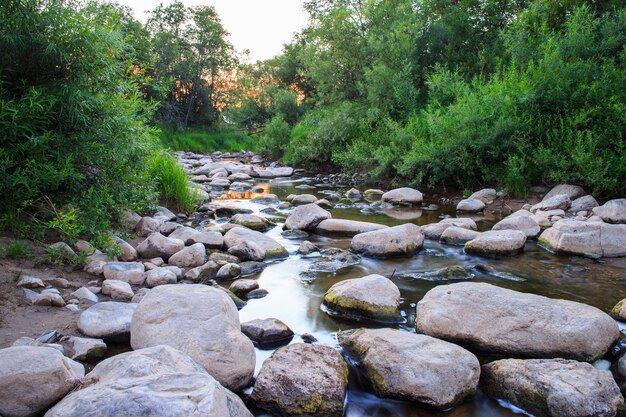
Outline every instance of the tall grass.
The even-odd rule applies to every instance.
[[[173,150],[204,152],[222,151],[223,152],[234,152],[242,150],[256,150],[256,140],[241,131],[225,128],[211,128],[179,130],[175,130],[163,128],[160,139],[163,145]]]
[[[188,179],[182,167],[178,166],[174,158],[166,153],[156,153],[152,159],[152,171],[157,183],[160,198],[163,204],[181,211],[190,211],[195,208],[196,194],[193,188],[189,188]]]

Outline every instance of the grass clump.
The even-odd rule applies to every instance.
[[[241,131],[228,128],[214,128],[198,128],[179,130],[163,128],[160,138],[162,145],[173,150],[191,151],[200,152],[211,152],[215,151],[232,152],[243,150],[254,150],[256,147],[256,141]]]
[[[173,157],[165,153],[158,153],[153,156],[151,163],[151,169],[154,177],[157,183],[157,188],[162,201],[167,207],[174,207],[178,210],[183,211],[191,211],[195,206],[195,202],[197,199],[197,192],[189,186],[188,179],[182,167],[178,165]]]
[[[5,255],[10,258],[26,258],[32,255],[29,247],[27,243],[20,241],[15,240],[8,244],[5,249]]]

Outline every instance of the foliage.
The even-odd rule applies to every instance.
[[[29,247],[27,243],[22,241],[15,240],[5,246],[5,255],[10,258],[25,258],[31,256],[31,252]]]
[[[168,206],[174,207],[178,210],[185,211],[192,210],[195,206],[196,196],[194,190],[189,186],[188,179],[182,167],[178,166],[175,159],[166,153],[160,153],[153,156],[151,163],[151,168],[152,174],[156,180],[160,196],[164,204]]]
[[[226,127],[208,127],[206,128],[196,128],[180,130],[163,128],[160,136],[161,142],[165,147],[175,150],[206,152],[220,151],[227,152],[235,152],[243,150],[254,150],[256,146],[255,140],[238,130]]]

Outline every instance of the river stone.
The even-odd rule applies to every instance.
[[[258,281],[253,279],[239,279],[230,284],[229,290],[239,297],[243,297],[251,291],[259,288]]]
[[[334,284],[326,293],[323,301],[332,314],[357,320],[398,323],[401,319],[398,310],[400,302],[400,292],[397,286],[389,279],[380,275],[373,274],[361,278],[349,279]]]
[[[597,308],[580,303],[518,292],[483,283],[470,283],[465,282],[435,287],[426,294],[416,307],[416,331],[452,342],[457,342],[485,351],[527,357],[550,358],[559,357],[590,361],[602,357],[617,339],[620,333],[614,320]]]
[[[251,176],[243,172],[236,172],[238,173],[234,173],[228,176],[228,179],[232,181],[245,181],[250,180],[253,178]]]
[[[423,200],[423,196],[421,192],[412,188],[404,187],[402,188],[394,189],[383,194],[382,197],[382,201],[391,203],[395,205],[412,206],[419,205]]]
[[[564,219],[555,223],[554,226],[544,231],[539,238],[539,243],[550,250],[556,253],[571,254],[584,256],[592,258],[609,257],[619,257],[626,256],[626,225]]]
[[[241,267],[237,264],[229,263],[222,266],[218,271],[216,277],[216,281],[227,281],[235,279],[241,275]]]
[[[350,248],[355,252],[360,253],[370,257],[402,257],[411,256],[418,252],[423,246],[424,237],[420,230],[419,226],[409,223],[401,225],[363,233],[357,235],[352,238]]]
[[[477,227],[476,223],[473,219],[465,217],[452,217],[441,220],[440,223],[445,224],[450,224],[454,225],[458,227],[464,227],[473,230],[477,230]]]
[[[259,167],[253,167],[253,176],[264,178],[289,177],[293,175],[294,170],[290,167],[269,167],[264,169]]]
[[[469,196],[468,199],[474,199],[479,200],[486,204],[487,204],[494,201],[497,197],[497,192],[495,189],[487,188],[478,191]]]
[[[104,295],[108,295],[114,300],[126,301],[130,301],[133,297],[134,293],[130,285],[126,282],[118,280],[112,280],[106,279],[102,284],[102,292]]]
[[[596,200],[592,195],[586,195],[573,200],[570,206],[569,210],[574,213],[577,213],[581,211],[590,211],[594,208],[600,206]]]
[[[215,207],[215,212],[218,216],[229,217],[239,213],[244,214],[249,214],[253,213],[253,211],[249,209],[244,208],[235,206],[217,206],[219,207]]]
[[[161,226],[165,221],[162,219],[156,219],[152,217],[142,217],[140,221],[136,224],[135,230],[140,237],[145,237],[151,234],[159,231]]]
[[[542,201],[546,201],[557,195],[566,195],[570,200],[574,200],[585,195],[585,191],[579,186],[566,184],[560,184],[551,189],[543,198]]]
[[[138,416],[163,417],[186,416],[234,417],[253,417],[239,397],[224,388],[202,368],[187,355],[169,346],[158,346],[120,354],[105,360],[98,364],[87,376],[80,390],[74,391],[46,413],[45,417],[87,417]]]
[[[66,357],[56,349],[48,347],[24,346],[15,346],[0,350],[0,415],[7,417],[30,417],[39,415],[76,387],[84,376],[84,369],[82,365]]]
[[[227,232],[224,237],[224,245],[229,254],[236,256],[245,261],[249,260],[256,261],[267,259],[284,258],[288,257],[288,253],[286,249],[270,237],[259,232],[244,228],[238,227]],[[237,247],[237,251],[230,251],[232,247]]]
[[[392,329],[359,329],[340,332],[338,338],[342,347],[356,357],[360,368],[378,396],[411,401],[439,409],[452,407],[475,393],[479,382],[480,366],[478,359],[470,352],[454,344],[428,336]]]
[[[535,238],[541,233],[541,229],[537,222],[530,217],[526,216],[519,215],[511,217],[510,216],[500,221],[494,225],[492,229],[497,231],[502,230],[517,230],[523,232],[527,238]]]
[[[241,331],[257,345],[261,347],[266,346],[276,347],[282,344],[287,344],[293,338],[294,334],[293,332],[286,324],[279,320],[274,318],[269,318],[267,319],[258,319],[242,323],[241,326]]]
[[[107,349],[107,346],[102,339],[87,338],[72,336],[68,340],[72,347],[73,352],[72,359],[81,362],[98,362],[103,356]]]
[[[231,222],[250,229],[258,231],[265,231],[273,225],[266,219],[255,215],[249,214],[237,214],[231,218]]]
[[[135,261],[138,257],[138,253],[137,253],[136,249],[127,242],[117,236],[111,236],[112,243],[117,244],[121,249],[123,253],[119,256],[119,260],[125,262]]]
[[[230,185],[230,181],[228,179],[217,177],[214,176],[210,183],[209,182],[208,186],[216,190],[219,190],[228,189]]]
[[[571,206],[571,202],[568,196],[564,194],[559,194],[547,199],[544,198],[541,202],[536,204],[531,207],[530,212],[534,213],[537,211],[546,211],[558,209],[566,210]]]
[[[323,208],[330,209],[334,208],[333,207],[333,205],[329,200],[325,199],[320,199],[316,201],[313,203]]]
[[[611,200],[607,202],[603,205],[599,207],[593,208],[593,214],[600,217],[604,221],[608,223],[626,224],[626,197],[621,199],[617,199]]]
[[[203,285],[193,284],[189,285],[164,285],[152,289],[139,304],[133,315],[131,329],[131,345],[135,350],[164,344],[174,347],[190,355],[192,359],[202,366],[226,388],[236,391],[246,387],[253,375],[255,364],[255,352],[252,342],[241,333],[238,312],[234,303],[224,291]]]
[[[99,300],[96,294],[95,294],[87,288],[85,287],[81,287],[75,291],[70,294],[70,298],[75,298],[81,301],[85,301],[93,303],[97,303]]]
[[[192,245],[197,243],[201,243],[208,249],[220,249],[223,244],[223,237],[221,233],[209,231],[210,232],[201,232],[189,227],[183,226],[172,232],[169,237],[182,240],[187,245]]]
[[[421,226],[420,230],[425,237],[432,240],[440,240],[441,236],[443,235],[444,231],[450,227],[458,227],[470,230],[471,229],[469,225],[462,222],[455,223],[442,221],[438,223],[433,223]]]
[[[80,332],[89,337],[102,339],[107,342],[118,343],[128,343],[130,336],[130,327],[132,315],[137,305],[133,303],[109,302],[103,302],[94,305],[82,312],[79,318],[77,325]]]
[[[314,204],[318,199],[317,197],[311,194],[299,194],[301,195],[296,195],[290,202],[295,206],[297,206],[307,204]]]
[[[440,242],[444,244],[455,245],[463,245],[467,242],[476,238],[481,234],[477,231],[451,225],[451,226],[445,229],[441,235]]]
[[[182,250],[185,246],[184,242],[179,239],[164,236],[160,233],[156,232],[151,234],[142,242],[138,245],[137,250],[140,255],[144,258],[149,258],[160,257],[166,261],[174,254]]]
[[[626,321],[626,299],[623,299],[617,303],[613,308],[609,314],[616,320],[622,321]]]
[[[45,286],[42,279],[39,278],[26,275],[21,275],[19,281],[17,282],[17,286],[20,287],[32,289],[40,288],[44,288]]]
[[[337,351],[327,346],[297,343],[275,351],[269,358],[264,361],[254,386],[250,399],[257,406],[272,413],[283,416],[320,417],[338,417],[342,415],[348,379],[348,369],[346,363]]]
[[[523,232],[516,230],[494,230],[481,233],[473,240],[466,242],[464,248],[466,253],[484,256],[505,256],[514,255],[522,252],[526,241],[526,236]]]
[[[207,258],[205,246],[201,243],[196,243],[177,252],[170,257],[168,263],[175,266],[188,268],[191,267],[191,268],[203,265],[207,262]]]
[[[330,213],[316,204],[305,204],[297,207],[292,210],[286,220],[284,228],[288,230],[301,230],[312,231],[324,220],[329,219],[332,217]]]
[[[275,194],[262,194],[252,199],[251,201],[256,203],[259,204],[270,206],[271,205],[276,205],[280,204],[280,202]]]
[[[145,268],[143,264],[139,262],[109,262],[104,265],[103,270],[105,279],[118,280],[126,282],[135,285],[141,285],[144,281],[144,274]]]
[[[172,284],[176,284],[178,280],[177,276],[175,272],[165,267],[157,267],[145,273],[145,284],[151,288],[156,287],[162,285]]]
[[[196,281],[200,281],[214,279],[216,275],[219,268],[218,264],[214,261],[211,260],[203,265],[189,270],[184,274],[184,278],[189,280]]]
[[[374,223],[340,219],[325,219],[315,228],[315,233],[326,236],[351,237],[363,233],[388,228],[388,226]]]
[[[177,216],[172,211],[165,207],[161,206],[160,206],[154,215],[155,218],[160,218],[158,217],[165,218],[167,222],[168,221],[172,221],[177,219]]]
[[[503,359],[482,366],[481,388],[486,394],[496,398],[504,399],[538,417],[614,417],[624,401],[619,389],[610,372],[596,369],[591,364],[561,359],[533,359],[527,360]]]
[[[300,245],[297,251],[297,253],[304,255],[308,255],[317,251],[319,251],[319,249],[316,245],[309,241],[303,241]]]
[[[457,204],[456,209],[458,211],[474,213],[481,211],[485,208],[485,203],[478,199],[464,199]]]

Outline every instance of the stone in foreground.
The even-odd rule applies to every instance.
[[[614,417],[618,409],[623,403],[622,395],[610,372],[597,369],[587,363],[561,359],[538,359],[530,360],[504,359],[482,366],[481,390],[492,397],[504,399],[538,417]]]
[[[626,299],[623,299],[617,303],[613,308],[609,314],[612,317],[616,320],[622,321],[626,321]]]
[[[169,346],[158,346],[120,354],[99,363],[88,375],[81,389],[71,393],[46,413],[44,417],[86,417],[137,416],[163,417],[188,416],[227,417],[253,417],[239,397],[224,388],[200,366],[187,355]]]
[[[50,347],[16,346],[0,350],[0,415],[8,417],[30,417],[38,415],[54,404],[79,384],[84,375],[84,369],[82,365],[64,356],[57,350]]]
[[[278,350],[264,362],[257,378],[250,400],[258,407],[281,416],[324,417],[338,417],[342,415],[348,379],[348,369],[346,363],[337,351],[327,346],[297,343]]]
[[[420,230],[420,227],[410,223],[406,224],[384,229],[359,234],[353,237],[351,243],[351,249],[356,252],[366,255],[364,256],[385,258],[386,257],[394,257],[411,256],[419,251],[423,246],[424,237]]]
[[[483,232],[474,239],[465,243],[465,252],[472,254],[491,257],[516,255],[523,251],[526,240],[526,235],[522,232],[518,230],[493,230],[491,231]]]
[[[411,401],[439,409],[454,406],[475,393],[479,381],[480,367],[478,359],[470,352],[454,344],[428,336],[391,329],[360,329],[340,332],[338,336],[341,346],[357,358],[358,366],[379,396]]]
[[[137,304],[132,303],[110,302],[103,302],[93,305],[81,313],[77,325],[80,332],[89,337],[102,339],[107,342],[120,343],[127,343],[130,339],[130,326],[132,316]]]
[[[348,237],[352,237],[358,234],[389,228],[388,226],[374,223],[340,219],[326,219],[319,223],[315,230],[315,233],[326,236]]]
[[[241,324],[241,331],[257,345],[261,347],[266,346],[270,346],[274,347],[286,344],[293,338],[294,334],[292,330],[283,322],[274,318],[269,318],[267,319],[256,319],[251,321],[245,322]]]
[[[255,352],[252,342],[241,333],[237,308],[225,291],[203,285],[193,284],[191,285],[165,285],[154,288],[142,299],[133,315],[131,327],[131,346],[135,349],[164,345],[172,346],[188,354],[195,361],[203,367],[224,386],[235,391],[242,389],[248,384],[253,374],[255,363]]]
[[[416,328],[417,332],[489,352],[535,358],[554,358],[559,357],[590,361],[601,358],[618,338],[619,330],[614,320],[599,309],[585,304],[514,291],[483,283],[458,283],[436,287],[428,292],[416,306]]]
[[[141,257],[150,259],[153,258],[160,257],[167,261],[171,256],[180,251],[186,246],[183,241],[179,239],[164,236],[160,233],[156,232],[151,234],[142,242],[137,247],[137,251]]]
[[[555,253],[572,254],[593,258],[608,257],[617,257],[626,256],[626,225],[563,219],[555,223],[554,226],[544,231],[539,238],[539,243]]]
[[[402,321],[398,310],[400,302],[400,292],[397,286],[390,280],[384,276],[373,274],[361,278],[349,279],[336,283],[326,292],[323,302],[329,310],[329,314],[361,321],[372,321],[386,323],[393,323]]]

